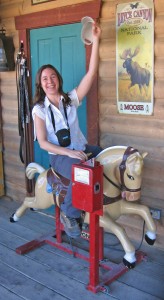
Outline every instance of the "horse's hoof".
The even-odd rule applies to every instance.
[[[14,219],[14,212],[10,218],[10,222],[12,222],[12,223],[16,222]]]
[[[156,240],[157,239],[153,239],[149,238],[147,234],[145,234],[145,238],[146,242],[150,245],[154,245],[154,244]]]
[[[135,266],[135,262],[131,263],[124,258],[123,257],[123,262],[125,266],[129,269],[133,269]]]
[[[19,220],[18,216],[17,218],[14,212],[10,218],[10,222],[12,222],[13,223],[18,221]]]

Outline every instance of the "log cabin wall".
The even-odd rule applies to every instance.
[[[129,2],[125,0],[103,0],[102,5],[100,19],[100,23],[102,30],[100,49],[99,80],[99,88],[98,92],[99,102],[99,141],[102,147],[118,145],[130,145],[138,149],[142,152],[146,151],[150,154],[145,159],[144,175],[143,178],[141,202],[151,207],[158,208],[162,210],[162,217],[160,221],[155,221],[157,225],[157,241],[155,245],[164,250],[164,227],[163,223],[164,219],[164,101],[163,97],[164,75],[164,11],[163,0],[154,0],[155,14],[155,69],[154,74],[155,78],[154,85],[154,116],[122,115],[118,114],[117,110],[116,95],[116,33],[115,26],[116,4]],[[19,156],[19,142],[17,112],[17,102],[15,76],[15,72],[5,72],[0,73],[1,79],[3,136],[4,134],[4,170],[6,195],[11,197],[16,201],[22,201],[25,195],[24,167],[20,161]],[[90,1],[66,0],[58,0],[31,6],[31,0],[15,0],[11,1],[7,0],[1,0],[0,9],[1,19],[1,23],[5,25],[8,34],[13,36],[15,47],[15,53],[17,53],[19,46],[18,33],[15,28],[15,24],[14,17],[40,11],[63,6],[76,4]],[[141,240],[143,223],[139,217],[134,217],[124,216],[119,220],[125,227],[129,236],[139,241]]]

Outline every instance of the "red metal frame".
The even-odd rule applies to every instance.
[[[81,259],[88,261],[90,270],[89,274],[89,282],[87,286],[87,289],[94,293],[101,291],[105,291],[106,289],[104,286],[108,285],[119,277],[123,274],[128,271],[128,268],[123,265],[123,263],[118,264],[107,261],[102,262],[104,257],[103,252],[103,229],[99,225],[99,216],[95,212],[90,214],[90,240],[89,238],[90,244],[90,253],[86,252],[86,255],[83,254],[85,250],[81,251],[79,248],[74,251],[69,244],[62,243],[62,235],[63,227],[60,221],[60,210],[58,206],[56,206],[56,229],[47,235],[44,235],[21,246],[16,249],[16,253],[21,255],[29,252],[47,243],[48,244]],[[137,252],[137,263],[141,262],[145,258],[145,254],[141,252]],[[107,272],[99,279],[99,271],[101,267]]]

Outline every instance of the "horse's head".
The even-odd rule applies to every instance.
[[[143,162],[144,156],[145,158],[147,154],[146,152],[141,155],[137,150],[131,147],[128,147],[124,153],[123,158],[121,163],[116,169],[116,176],[119,181],[121,185],[120,190],[121,188],[121,192],[122,198],[124,198],[128,201],[135,201],[139,199],[140,199],[141,189],[142,176]]]
[[[141,155],[138,151],[132,147],[118,146],[113,146],[115,147],[110,147],[102,151],[95,159],[103,165],[104,169],[103,175],[104,175],[103,187],[104,195],[110,200],[109,203],[111,203],[116,200],[116,201],[120,199],[120,197],[129,201],[135,201],[140,198],[141,190],[142,173],[143,165],[143,161],[144,157],[148,154],[146,152]]]

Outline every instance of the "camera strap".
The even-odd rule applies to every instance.
[[[49,109],[50,111],[52,124],[55,132],[56,132],[55,119],[50,105],[49,104]],[[67,123],[68,131],[70,129],[69,126],[68,120],[67,111],[66,107],[64,105],[64,101],[62,101],[63,103],[63,105],[65,116]]]

